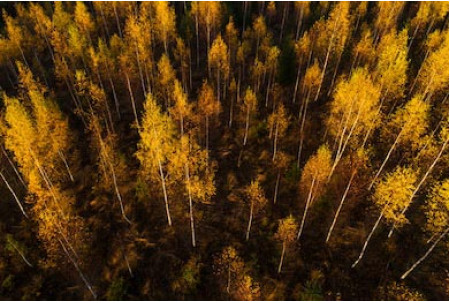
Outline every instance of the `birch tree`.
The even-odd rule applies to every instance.
[[[401,277],[402,280],[406,278],[418,266],[429,256],[434,249],[443,239],[447,237],[449,230],[449,220],[448,216],[449,208],[449,181],[447,179],[441,182],[436,182],[427,198],[427,203],[425,207],[426,211],[425,214],[427,219],[425,228],[427,232],[431,233],[433,242],[424,255],[415,262]]]
[[[163,194],[168,224],[171,227],[172,221],[169,206],[169,202],[167,186],[167,166],[170,154],[172,152],[175,138],[175,125],[169,116],[162,111],[151,94],[148,93],[144,107],[144,113],[142,121],[142,127],[139,132],[140,136],[140,141],[138,144],[138,150],[136,155],[140,162],[143,176],[150,181],[160,182]]]
[[[374,193],[372,197],[375,204],[380,212],[379,216],[367,237],[365,241],[362,249],[356,261],[352,264],[352,268],[356,267],[363,257],[367,248],[369,242],[380,223],[383,218],[390,223],[395,223],[398,225],[405,225],[408,221],[402,212],[402,211],[410,202],[410,196],[414,190],[414,185],[417,179],[417,172],[408,167],[397,167],[394,171],[386,175],[381,182],[377,183]]]
[[[278,229],[275,238],[282,242],[282,250],[279,264],[278,269],[278,274],[280,274],[282,269],[285,252],[290,245],[295,242],[295,235],[298,228],[298,225],[294,217],[291,214],[290,216],[280,220],[279,221]]]
[[[304,210],[297,236],[297,241],[300,239],[305,223],[308,211],[318,197],[319,199],[325,190],[325,186],[331,167],[331,153],[327,146],[321,145],[314,155],[312,155],[305,165],[303,169],[299,185],[299,189],[301,193],[308,193],[305,202]]]
[[[278,142],[285,137],[286,132],[289,125],[289,118],[286,112],[285,108],[283,104],[279,104],[276,109],[268,118],[268,122],[269,138],[273,140],[273,154],[272,161],[275,161],[276,156],[278,147]]]
[[[244,192],[247,202],[250,206],[250,212],[248,224],[245,237],[248,242],[252,225],[253,217],[256,217],[263,209],[268,202],[262,189],[258,181],[254,179],[244,190]]]
[[[398,145],[406,146],[412,150],[417,150],[422,137],[426,131],[428,126],[428,120],[429,104],[428,104],[421,100],[420,96],[416,96],[409,101],[403,108],[401,108],[393,115],[386,128],[383,128],[387,138],[391,138],[392,144],[384,159],[372,180],[369,186],[369,190],[371,189],[380,175],[392,154]]]

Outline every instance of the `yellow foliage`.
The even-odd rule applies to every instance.
[[[423,101],[422,100],[421,96],[414,96],[405,106],[400,108],[393,114],[392,118],[382,130],[385,137],[390,136],[396,136],[401,132],[398,142],[401,144],[407,144],[407,146],[415,150],[421,146],[422,138],[426,133],[428,126],[430,104]]]
[[[228,57],[229,56],[228,52],[228,48],[226,44],[223,40],[220,33],[213,42],[210,50],[208,54],[208,61],[210,62],[210,66],[215,69],[222,74],[225,79],[228,75],[230,69]]]
[[[269,130],[269,137],[271,138],[275,136],[283,138],[285,134],[289,124],[289,120],[288,115],[285,108],[283,104],[281,103],[272,114],[269,115],[268,120],[267,126]]]
[[[176,34],[176,21],[175,12],[174,8],[170,6],[168,1],[156,1],[151,3],[154,7],[155,14],[153,23],[156,35],[164,45],[164,46],[167,51],[167,46],[169,42]]]
[[[398,19],[403,10],[406,1],[383,1],[381,2],[377,2],[378,11],[376,16],[375,25],[374,23],[378,35],[382,35],[387,32],[393,30],[395,31],[396,29]]]
[[[305,75],[303,79],[304,86],[308,92],[309,95],[314,95],[318,88],[321,82],[321,70],[320,68],[317,60],[315,60],[313,65],[310,66],[306,71]]]
[[[250,185],[249,185],[244,189],[244,193],[249,204],[251,204],[251,208],[253,209],[253,213],[256,214],[262,210],[268,202],[268,201],[265,196],[264,192],[260,185],[258,181],[254,180],[256,181],[252,181]]]
[[[164,165],[173,149],[175,129],[175,126],[172,120],[167,114],[163,113],[159,105],[151,94],[147,94],[146,100],[144,106],[144,114],[142,119],[141,128],[139,131],[140,137],[140,141],[138,144],[138,150],[136,155],[140,162],[142,167],[144,176],[159,179],[159,164]]]
[[[449,39],[448,30],[443,32],[444,39],[438,48],[429,55],[423,63],[421,71],[419,75],[419,89],[422,94],[439,92],[440,91],[448,91],[449,72],[449,68],[442,68],[449,65]]]
[[[359,145],[368,129],[377,125],[379,121],[378,112],[380,93],[379,87],[374,84],[367,69],[365,68],[358,68],[353,71],[350,79],[339,82],[336,87],[331,105],[330,114],[326,122],[330,133],[335,138],[345,138],[350,135],[349,143],[353,146]]]
[[[203,115],[207,117],[219,114],[221,110],[221,104],[219,100],[217,100],[217,99],[212,88],[208,83],[207,81],[204,81],[199,93],[198,98],[198,106],[199,112]]]
[[[396,226],[400,226],[408,222],[407,218],[402,213],[403,210],[408,207],[411,202],[410,198],[415,189],[415,185],[417,178],[417,172],[410,168],[402,167],[398,167],[392,172],[387,174],[380,183],[377,184],[373,196],[373,200],[381,211],[384,218],[391,224],[395,224]]]
[[[5,147],[14,153],[14,157],[20,168],[24,177],[30,182],[30,173],[34,168],[33,150],[37,140],[37,135],[35,127],[30,115],[22,104],[15,98],[10,98],[4,94],[3,97],[3,101],[6,107],[5,116],[4,118],[6,123],[5,142]]]
[[[82,31],[86,34],[89,35],[91,31],[93,31],[95,25],[89,12],[87,9],[86,5],[82,2],[81,1],[77,1],[75,7],[74,16],[75,22],[81,31]]]
[[[305,197],[311,189],[312,196],[312,202],[321,195],[324,189],[324,186],[326,182],[331,169],[331,153],[326,145],[321,145],[315,154],[309,158],[303,169],[302,174],[300,181],[300,191]],[[312,190],[311,188],[312,184],[313,185]]]
[[[382,88],[383,95],[387,95],[392,98],[398,98],[402,97],[405,83],[407,79],[406,74],[408,67],[408,61],[407,57],[408,51],[407,47],[408,35],[407,30],[405,29],[397,35],[396,31],[392,31],[383,36],[377,48],[378,58],[375,74],[376,74],[376,79]]]
[[[426,230],[434,235],[439,234],[443,232],[448,228],[449,222],[449,180],[447,179],[441,182],[435,182],[435,183],[428,196],[427,201],[425,208],[425,214],[427,219],[426,226]]]
[[[279,240],[287,244],[292,243],[296,240],[296,237],[298,229],[298,225],[295,219],[291,214],[290,216],[283,219],[279,220],[279,223],[276,235],[274,236]]]
[[[166,54],[163,54],[158,63],[159,81],[161,84],[163,88],[167,88],[171,85],[175,78],[175,72],[170,62],[170,60]]]
[[[372,65],[373,62],[376,57],[376,52],[375,48],[373,44],[373,37],[372,32],[370,28],[366,28],[363,32],[359,41],[355,46],[353,49],[353,55],[358,57],[359,62],[363,64],[360,65],[367,64]]]

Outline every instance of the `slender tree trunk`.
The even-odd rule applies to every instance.
[[[268,105],[269,93],[270,89],[272,80],[272,70],[269,75],[268,84],[266,91],[265,104],[266,109]]]
[[[121,195],[119,191],[119,190],[115,173],[112,163],[109,163],[110,165],[111,170],[112,174],[115,191],[120,204],[122,216],[127,223],[131,224],[131,222],[127,217],[125,213],[125,212]]]
[[[401,276],[401,280],[405,279],[414,269],[424,261],[433,250],[440,241],[448,234],[449,230],[448,226],[447,228],[433,244],[421,258],[411,266],[409,270],[408,270]]]
[[[244,8],[243,21],[243,25],[242,34],[245,30],[246,20],[247,11],[248,3],[247,1],[244,1]]]
[[[282,20],[280,32],[279,44],[281,44],[282,40],[283,33],[285,21],[288,8],[289,4],[289,2],[285,2],[282,18]]]
[[[165,204],[166,211],[168,223],[169,226],[172,226],[172,222],[170,213],[169,208],[168,197],[166,187],[164,174],[162,168],[161,160],[159,159],[158,158],[158,163],[161,181],[163,192]]]
[[[232,126],[233,116],[234,100],[235,97],[231,95],[230,96],[230,104],[229,121],[229,128],[233,127]]]
[[[28,219],[29,218],[26,213],[20,201],[14,191],[10,185],[7,181],[2,172],[0,172],[0,175],[3,180],[7,186],[12,195],[14,196],[15,200],[24,216]]]
[[[76,269],[80,277],[94,298],[95,299],[97,299],[97,296],[92,286],[87,279],[81,270],[77,263],[70,254],[69,252],[63,243],[59,238],[58,240],[62,247],[65,253],[69,259]]]
[[[310,189],[305,207],[304,212],[299,230],[297,236],[297,241],[300,239],[304,226],[307,213],[308,210],[312,200],[312,193],[315,181],[315,178],[313,178],[312,183]]]
[[[412,36],[410,42],[408,46],[408,52],[409,52],[413,42],[415,38],[419,28],[420,24],[420,21],[419,24],[416,26]]]
[[[251,202],[250,213],[249,220],[246,233],[246,241],[250,240],[249,239],[250,232],[252,223],[253,215],[253,201]]]
[[[361,107],[360,107],[356,118],[352,125],[346,138],[344,142],[344,136],[347,129],[347,125],[350,118],[350,113],[345,123],[345,125],[343,129],[337,150],[335,159],[328,176],[328,181],[330,180],[334,172],[344,153],[346,149],[347,145],[356,126],[359,120],[360,113]],[[350,111],[351,113],[351,108]]]
[[[404,128],[402,128],[402,129],[399,134],[398,134],[396,139],[392,145],[382,164],[376,174],[368,188],[368,190],[371,190],[375,182],[381,173],[389,158],[395,148],[402,133]]]
[[[195,20],[196,34],[196,41],[197,45],[196,49],[197,53],[197,70],[199,67],[200,62],[199,47],[199,29],[198,12],[195,16]]]
[[[195,227],[193,209],[193,205],[191,192],[190,183],[190,176],[188,164],[186,162],[185,166],[185,170],[188,186],[189,206],[190,220],[191,234],[192,246],[195,247],[196,247],[196,240]]]
[[[135,277],[134,276],[129,262],[123,247],[122,241],[123,240],[119,239],[120,243],[120,247],[121,253],[124,259],[129,272],[131,278]]]
[[[327,96],[329,97],[331,95],[334,85],[337,73],[340,63],[342,56],[342,52],[339,56],[333,75],[333,76],[328,92]]]
[[[205,117],[205,143],[206,151],[210,150],[209,149],[209,118],[207,114]]]
[[[30,267],[32,268],[33,267],[31,263],[30,263],[22,252],[22,251],[17,248],[12,242],[9,242],[18,253],[26,264]]]
[[[283,263],[284,256],[285,252],[285,242],[283,242],[282,247],[282,251],[280,261],[278,268],[278,274],[282,273],[281,272],[282,267]]]
[[[334,38],[336,29],[337,19],[336,20],[334,26],[332,35],[330,39],[325,60],[324,66],[322,71],[320,83],[314,100],[316,101],[318,99],[321,89],[325,76],[326,71],[329,59],[329,57],[333,43]]]
[[[227,291],[228,295],[230,293],[231,277],[231,267],[229,262],[228,267],[228,271],[227,286]]]
[[[128,73],[125,73],[127,81],[127,84],[131,100],[132,104],[132,107],[135,118],[136,125],[139,129],[140,127],[140,126],[137,113],[136,106],[133,94],[131,87],[130,79],[129,78]]]
[[[245,146],[247,142],[249,126],[250,120],[249,122],[250,118],[250,107],[248,107],[247,112],[246,118],[246,122],[244,138],[243,145]]]
[[[42,74],[46,87],[50,87],[49,83],[48,83],[46,75],[45,70],[41,62],[41,61],[37,55],[36,49],[34,49],[33,52],[35,59],[38,64],[40,70]]]
[[[147,92],[145,84],[145,82],[142,69],[140,60],[139,56],[139,52],[137,47],[137,43],[136,42],[135,47],[136,59],[138,68],[139,76],[140,76],[141,86],[143,91],[144,97],[146,96]]]
[[[3,147],[2,145],[1,147],[2,151],[8,161],[8,162],[13,169],[16,175],[21,183],[24,187],[26,189],[27,187],[25,183],[17,169],[14,164],[11,160],[7,153]]]
[[[303,112],[300,128],[300,139],[297,157],[297,167],[301,166],[300,165],[302,151],[304,138],[304,134],[303,129],[304,131],[304,126],[306,118],[308,104],[309,102],[310,94],[311,90],[309,90],[308,93],[307,97],[305,101],[304,110],[304,114]]]
[[[412,92],[418,80],[420,74],[424,65],[422,63],[411,86],[408,94],[411,95]],[[429,50],[427,50],[427,51],[424,58],[422,62],[425,62],[428,57],[429,54]]]
[[[304,8],[303,5],[300,11],[300,14],[298,15],[300,15],[298,19],[296,32],[296,36],[295,40],[297,41],[299,37],[300,31],[302,24],[304,12]]]
[[[210,48],[211,34],[211,30],[210,26],[207,26],[207,50],[206,57],[208,73],[209,78],[211,78],[211,70],[210,63],[208,59]]]
[[[274,145],[273,156],[272,161],[276,161],[275,160],[277,149],[277,145],[278,133],[279,125],[278,127],[278,123],[277,121],[276,125],[274,137]]]
[[[117,12],[115,4],[113,4],[113,8],[115,16],[117,26],[119,33],[120,38],[123,39],[122,32],[120,24],[120,22]]]
[[[58,153],[64,164],[69,175],[71,181],[73,182],[75,181],[70,169],[70,168],[66,159],[62,152],[59,150],[58,149]]]
[[[296,98],[298,90],[299,83],[301,70],[301,65],[300,62],[297,70],[296,82],[295,84],[293,98],[292,103],[295,104],[296,100]]]
[[[116,93],[114,84],[110,74],[109,75],[109,71],[108,74],[108,78],[113,94],[114,101],[116,110],[118,117],[119,120],[121,120],[121,116],[119,102]]]
[[[356,169],[352,174],[349,181],[341,200],[340,204],[336,212],[332,223],[329,229],[325,243],[328,243],[329,240],[334,228],[337,221],[337,219],[340,213],[344,203],[350,187],[353,179],[356,173]]]
[[[188,41],[189,50],[188,54],[189,64],[189,93],[192,89],[192,57],[191,52],[192,48],[191,45],[191,41]]]
[[[380,215],[373,227],[367,238],[365,242],[358,258],[353,264],[352,267],[353,268],[358,264],[364,255],[365,252],[368,244],[375,231],[379,224],[383,216],[383,210],[380,214]]]
[[[280,181],[281,177],[281,171],[279,171],[277,175],[276,183],[275,185],[274,200],[274,204],[276,204],[277,200],[277,198],[279,186]]]

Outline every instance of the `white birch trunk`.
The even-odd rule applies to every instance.
[[[285,242],[283,242],[282,249],[282,251],[280,261],[278,268],[278,274],[282,273],[281,272],[282,267],[283,263],[284,256],[285,252]]]
[[[332,223],[329,229],[325,243],[328,243],[334,228],[337,221],[337,219],[340,213],[344,203],[350,187],[353,179],[356,173],[356,169],[352,174],[349,181],[341,200],[340,204],[336,212]]]
[[[249,239],[250,232],[252,223],[253,215],[253,202],[251,202],[250,213],[250,215],[248,224],[246,234],[246,241],[250,240]]]
[[[352,268],[354,268],[360,261],[363,257],[366,250],[368,244],[375,231],[379,224],[383,216],[383,212],[381,212],[379,217],[374,225],[365,242],[358,258],[352,265]]]
[[[448,226],[446,230],[440,236],[427,251],[420,259],[416,262],[401,276],[401,280],[405,279],[414,269],[424,261],[433,250],[436,246],[443,238],[444,236],[448,234],[449,230]]]

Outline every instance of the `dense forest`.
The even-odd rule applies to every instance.
[[[449,61],[448,2],[160,2],[29,2],[1,4],[0,45],[0,298],[14,300],[365,300],[447,300],[449,296],[448,247],[449,218],[448,143]]]

